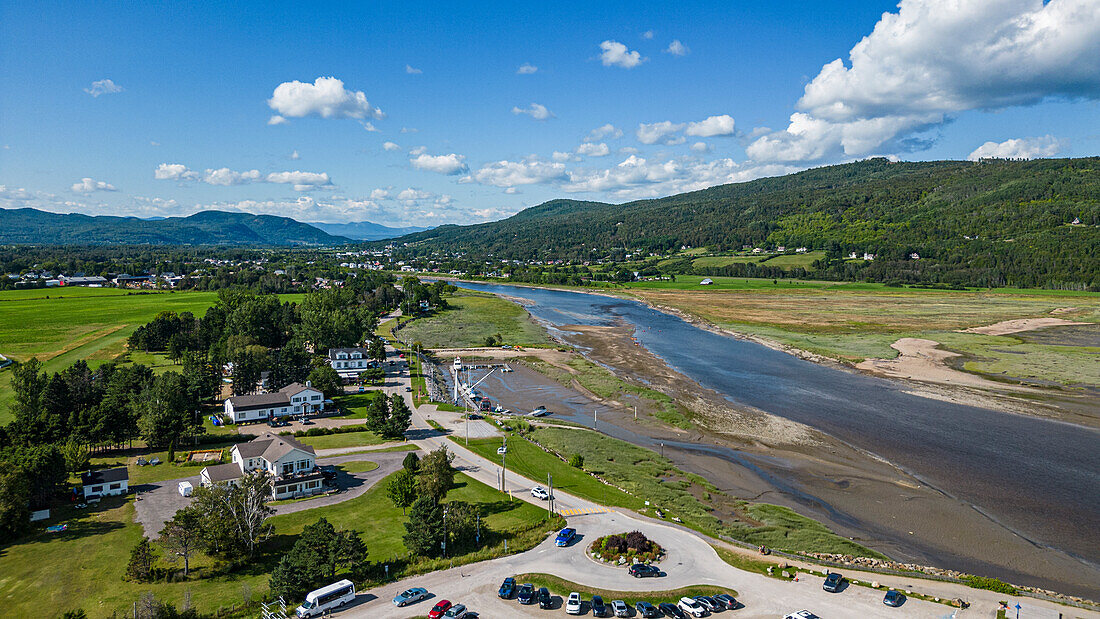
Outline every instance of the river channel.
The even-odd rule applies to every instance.
[[[635,301],[577,292],[481,283],[456,283],[460,287],[530,300],[527,308],[533,316],[551,325],[630,325],[641,345],[682,374],[738,404],[749,406],[811,426],[885,459],[932,486],[971,505],[1035,543],[1059,549],[1094,566],[1100,565],[1100,431],[1072,424],[929,399],[905,393],[898,383],[809,362],[755,343],[713,333]]]

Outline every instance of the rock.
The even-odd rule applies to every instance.
[[[871,583],[871,587],[877,589],[880,587],[880,583],[878,581],[874,581]]]
[[[785,578],[790,578],[790,575],[786,570],[782,571],[782,577]]]

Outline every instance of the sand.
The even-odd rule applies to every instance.
[[[952,368],[947,365],[947,360],[959,356],[960,354],[938,348],[941,344],[933,340],[917,338],[901,338],[890,346],[899,352],[898,358],[890,359],[868,359],[854,366],[858,369],[894,378],[959,386],[1038,393],[1039,391],[1022,386],[996,382]]]
[[[1092,324],[1083,322],[1077,322],[1056,318],[1043,317],[1045,318],[1033,318],[1008,320],[985,326],[966,329],[960,332],[999,336],[1057,326],[1074,326]],[[1062,312],[1055,310],[1053,311],[1063,313],[1074,308],[1061,308]]]

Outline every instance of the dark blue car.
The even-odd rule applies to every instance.
[[[564,528],[558,533],[555,544],[560,547],[569,545],[568,544],[572,541],[576,534],[576,530],[572,528]]]
[[[503,582],[498,592],[498,596],[503,599],[509,599],[515,594],[516,582],[514,578],[508,577]]]

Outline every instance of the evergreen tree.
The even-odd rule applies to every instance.
[[[438,556],[442,551],[441,545],[444,540],[443,521],[443,508],[435,496],[424,494],[413,503],[409,511],[408,520],[405,524],[406,532],[403,538],[406,547],[413,555],[432,557]]]
[[[159,543],[168,552],[182,559],[184,564],[184,576],[189,575],[189,561],[191,557],[203,544],[202,515],[193,507],[187,507],[177,511],[171,520],[166,522],[160,534]]]
[[[414,474],[418,472],[420,459],[415,452],[409,452],[402,461],[403,468],[410,473]]]
[[[156,559],[155,550],[147,537],[142,537],[132,550],[130,558],[128,562],[125,574],[125,579],[135,582],[147,582],[151,580]]]

